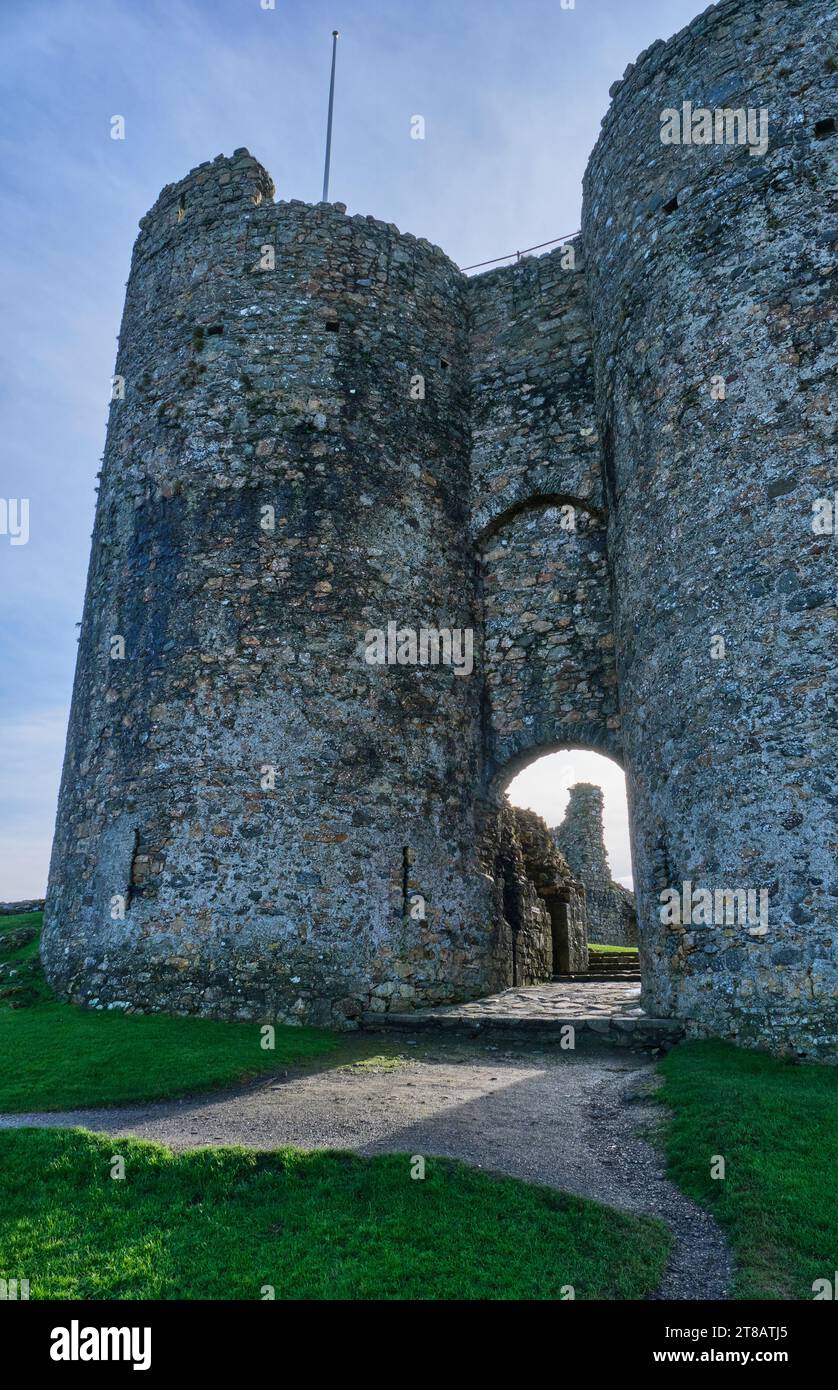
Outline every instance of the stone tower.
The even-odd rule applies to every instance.
[[[628,946],[637,946],[636,916],[632,894],[612,880],[604,839],[602,790],[594,784],[576,783],[570,789],[570,797],[562,823],[552,831],[553,841],[564,856],[572,872],[585,886],[588,940],[595,943]]]
[[[836,162],[834,0],[722,0],[677,36],[646,51],[619,82],[586,176],[582,238],[572,247],[469,279],[436,247],[334,204],[275,203],[268,173],[243,149],[166,188],[142,224],[128,281],[46,907],[43,956],[53,986],[78,1001],[229,1016],[352,1022],[362,1010],[471,997],[511,982],[511,938],[498,859],[504,785],[523,764],[556,747],[593,747],[621,761],[627,773],[646,1007],[703,1031],[808,1053],[836,1047],[835,783],[826,724],[835,672],[835,534],[813,531],[813,510],[835,495],[834,408],[827,375],[834,360],[834,230],[825,213]],[[767,920],[664,921],[660,895],[688,883],[712,894],[767,893]],[[686,110],[722,110],[719,143],[662,140],[662,112]],[[750,111],[767,113],[767,145],[736,143]]]
[[[600,880],[610,880],[611,874],[604,842],[603,811],[603,792],[594,784],[580,782],[572,785],[563,821],[554,831],[554,839],[572,869],[586,885]]]
[[[485,992],[493,981],[483,939],[490,916],[489,888],[473,850],[473,788],[478,776],[479,686],[449,664],[417,669],[365,661],[367,631],[406,624],[474,630],[475,577],[467,526],[468,439],[465,278],[441,251],[368,217],[348,217],[339,205],[274,204],[272,182],[257,161],[242,149],[167,187],[141,225],[131,268],[116,369],[126,394],[113,402],[99,498],[47,915],[45,958],[51,979],[80,996],[178,1010],[333,1021],[355,1015],[379,985],[407,1004],[421,981],[423,998]],[[413,889],[433,906],[433,926],[407,910]],[[421,375],[424,399],[410,394]]]
[[[836,538],[813,530],[813,504],[836,491],[835,413],[835,227],[827,215],[827,189],[834,189],[837,170],[835,0],[722,0],[669,42],[654,44],[612,89],[613,100],[585,177],[583,219],[613,582],[615,632],[646,1004],[652,1011],[695,1019],[719,1033],[792,1044],[817,1036],[828,1049],[838,1043],[835,868],[838,831],[835,746],[827,734],[837,677]],[[654,907],[662,890],[692,888],[768,892],[767,923],[711,920],[664,924]],[[685,120],[684,103],[713,113],[739,110],[767,120],[767,145],[683,142],[700,124]],[[663,144],[661,112],[681,112],[682,144]]]

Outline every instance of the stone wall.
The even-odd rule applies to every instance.
[[[588,941],[600,944],[637,946],[637,925],[633,894],[612,880],[604,839],[603,818],[603,793],[597,785],[576,782],[570,789],[570,796],[563,822],[551,832],[554,842],[565,858],[572,872],[585,887]]]
[[[580,973],[588,969],[586,901],[584,887],[574,876],[565,859],[557,849],[545,821],[532,811],[514,807],[515,823],[521,845],[526,874],[549,913],[552,942],[552,973]]]
[[[490,537],[480,552],[484,605],[484,655],[490,764],[484,770],[502,769],[506,778],[521,763],[531,759],[533,750],[567,746],[590,747],[613,753],[618,746],[619,715],[604,522],[586,511],[574,510],[572,530],[563,528],[560,507],[520,511]]]
[[[618,83],[585,179],[583,227],[589,272],[597,396],[604,445],[619,676],[645,1000],[652,1012],[689,1018],[696,1028],[779,1046],[832,1051],[838,1041],[835,866],[838,788],[829,767],[827,727],[836,671],[835,535],[813,534],[813,501],[835,493],[836,223],[826,210],[837,172],[835,0],[722,0],[669,42],[648,49]],[[697,108],[767,109],[768,152],[754,156],[745,145],[662,144],[660,115],[689,101]],[[687,882],[698,888],[767,891],[769,922],[661,923],[659,894]]]
[[[480,276],[467,282],[471,319],[472,461],[472,524],[477,540],[483,590],[486,679],[486,777],[498,771],[506,778],[537,749],[573,744],[619,754],[619,711],[617,702],[599,435],[596,424],[590,332],[581,248],[575,242],[544,256]]]
[[[270,178],[245,150],[166,188],[141,227],[131,269],[116,368],[126,392],[111,408],[47,906],[43,956],[53,984],[76,1000],[232,1016],[343,1021],[376,998],[438,1002],[491,989],[491,895],[477,864],[471,799],[478,772],[480,682],[451,668],[366,664],[365,633],[394,623],[475,629],[474,567],[467,526],[468,442],[465,279],[439,249],[368,217],[348,217],[339,205],[272,204]],[[124,659],[111,659],[114,635],[124,638]]]
[[[588,964],[585,893],[554,844],[545,821],[535,813],[510,805],[505,799],[486,815],[481,842],[485,871],[494,880],[496,916],[499,925],[495,940],[495,974],[498,987],[534,984],[551,978],[553,974],[586,971]]]
[[[478,537],[501,518],[534,501],[561,498],[584,503],[589,510],[600,513],[604,504],[600,438],[598,433],[586,277],[579,241],[547,254],[471,278],[466,282],[471,327],[472,527]]]

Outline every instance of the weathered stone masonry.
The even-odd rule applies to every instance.
[[[472,312],[472,457],[473,519],[483,590],[487,706],[487,774],[497,770],[505,780],[516,765],[531,760],[533,748],[585,746],[619,756],[619,719],[601,471],[588,314],[581,249],[576,246],[574,271],[564,267],[568,249],[476,278],[469,283]]]
[[[588,968],[586,901],[584,886],[572,874],[566,861],[556,846],[545,822],[535,813],[503,803],[499,815],[491,813],[484,825],[481,847],[485,868],[495,885],[495,910],[500,926],[495,939],[495,968],[499,979],[508,980],[511,962],[511,984],[523,985],[549,979],[554,973],[585,972]]]
[[[551,831],[553,842],[566,860],[571,871],[584,887],[588,940],[593,943],[628,946],[637,946],[637,925],[633,894],[612,879],[604,838],[603,813],[603,794],[600,787],[586,783],[576,783],[570,789],[570,795],[563,822]]]
[[[834,730],[836,659],[836,537],[812,534],[812,502],[836,491],[835,313],[838,7],[833,0],[730,0],[708,11],[668,44],[653,45],[618,86],[586,175],[583,215],[599,409],[604,442],[619,677],[646,1002],[653,1011],[699,1020],[711,1030],[774,1043],[836,1045],[837,786]],[[769,931],[758,937],[739,926],[664,929],[651,906],[660,887],[684,882],[769,889]],[[698,107],[767,108],[770,146],[762,158],[739,146],[663,146],[659,140],[659,113],[688,99]],[[709,388],[714,375],[726,380],[726,399],[714,400]],[[726,639],[725,659],[709,657],[714,634]]]
[[[645,1003],[700,1030],[809,1053],[835,1050],[835,781],[828,728],[835,671],[835,537],[812,534],[811,502],[834,491],[834,244],[836,0],[724,0],[668,43],[653,45],[619,82],[588,172],[576,270],[563,269],[561,252],[469,280],[436,247],[333,205],[273,204],[270,177],[245,150],[212,162],[165,190],[143,223],[134,253],[116,367],[126,394],[111,407],[50,879],[43,951],[52,984],[79,1001],[232,1016],[351,1022],[363,1011],[472,998],[512,981],[509,927],[495,849],[504,842],[502,786],[528,759],[558,746],[596,747],[623,762],[628,779]],[[659,112],[684,102],[769,108],[769,151],[660,144]],[[657,895],[684,880],[713,887],[770,889],[769,932],[755,937],[741,924],[664,928]],[[365,663],[364,633],[387,624],[474,629],[475,670]],[[536,941],[525,969],[548,972]],[[725,659],[709,656],[714,634],[725,638]],[[726,379],[725,400],[711,397],[711,377]]]

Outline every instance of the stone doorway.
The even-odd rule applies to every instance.
[[[547,901],[551,920],[552,970],[554,976],[560,974],[569,973],[571,948],[570,935],[570,906],[569,899],[556,896]]]
[[[590,749],[536,750],[535,754],[506,781],[505,797],[511,822],[510,835],[520,853],[516,864],[508,853],[504,865],[504,916],[509,925],[514,956],[513,984],[519,985],[547,979],[634,982],[640,980],[637,921],[634,903],[628,805],[624,772],[614,760]]]

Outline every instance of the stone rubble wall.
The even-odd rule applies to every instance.
[[[485,671],[490,755],[485,774],[499,768],[504,778],[532,758],[533,750],[569,746],[593,747],[613,754],[619,750],[619,720],[605,525],[600,519],[579,510],[573,531],[562,529],[557,508],[520,512],[490,538],[481,552],[484,608]]]
[[[597,944],[638,947],[637,921],[632,894],[619,884],[608,883],[604,886],[586,887],[586,905],[589,941]]]
[[[558,910],[555,936],[558,949],[551,952],[552,973],[583,973],[588,968],[586,895],[583,884],[574,877],[567,862],[555,845],[546,822],[534,812],[520,808],[514,808],[515,824],[522,851],[526,874],[542,901],[546,904],[550,918]]]
[[[111,407],[46,914],[43,957],[52,984],[79,1002],[217,1015],[351,1023],[364,1008],[477,996],[491,987],[491,894],[478,869],[471,802],[479,773],[479,677],[459,677],[451,667],[372,666],[364,661],[364,633],[388,624],[477,628],[473,568],[467,521],[468,441],[465,279],[439,249],[368,217],[347,217],[339,205],[272,204],[268,174],[244,150],[167,188],[141,226],[129,281],[116,370],[125,380],[125,398]],[[112,635],[125,637],[125,660],[109,659]],[[426,380],[422,404],[410,397],[416,373]],[[275,248],[275,269],[260,269],[265,246]],[[125,918],[111,917],[114,896],[124,899]],[[265,506],[274,508],[274,530],[262,528]],[[262,786],[265,767],[275,768],[274,786]]]
[[[565,497],[582,502],[596,514],[604,507],[600,437],[598,433],[586,275],[579,240],[573,243],[573,269],[567,263],[566,247],[476,276],[467,281],[470,328],[472,415],[472,528],[478,537],[504,516],[539,499]]]
[[[497,930],[495,938],[495,975],[500,988],[529,985],[548,980],[560,970],[578,972],[587,970],[588,961],[584,887],[573,877],[565,860],[556,848],[546,823],[536,813],[512,806],[505,798],[499,806],[490,808],[484,819],[481,841],[484,869],[494,884]],[[558,910],[561,927],[561,961],[555,958],[553,916]]]
[[[586,281],[578,242],[573,244],[574,268],[568,266],[566,248],[470,279],[473,527],[477,539],[484,606],[488,757],[485,776],[500,772],[505,779],[537,749],[566,745],[594,747],[619,756],[619,724],[599,435],[597,430]]]
[[[836,673],[835,536],[812,533],[813,500],[835,493],[836,225],[826,208],[837,174],[835,0],[722,0],[666,44],[654,44],[618,83],[585,179],[583,215],[616,610],[617,665],[623,718],[645,1004],[652,1012],[692,1020],[692,1028],[783,1049],[834,1054],[838,1040],[838,963],[836,959],[836,784],[828,734]],[[739,145],[662,145],[660,113],[688,101],[698,108],[767,108],[770,146],[762,157]],[[663,924],[659,894],[688,881],[697,887],[767,890],[768,931],[737,922]],[[723,660],[710,656],[715,634],[726,642]],[[726,383],[724,400],[712,394],[713,377]]]

